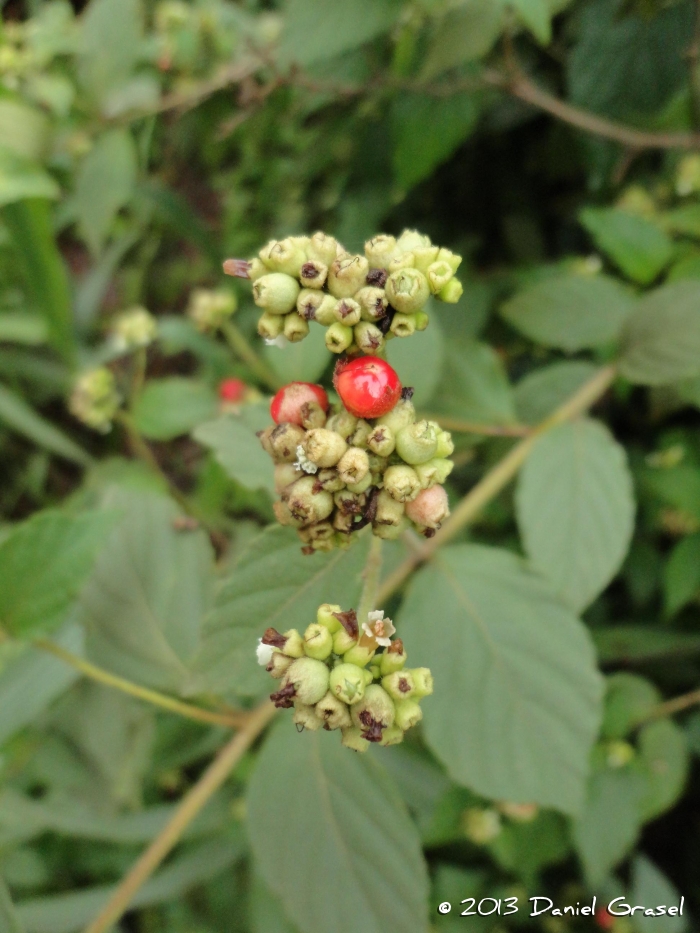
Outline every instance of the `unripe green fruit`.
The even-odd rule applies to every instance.
[[[309,333],[309,323],[296,312],[291,312],[284,317],[284,335],[291,343],[295,343],[304,339]]]
[[[265,264],[275,272],[283,273],[289,276],[298,277],[302,266],[306,259],[305,250],[290,237],[270,245],[264,260]]]
[[[397,701],[395,707],[395,719],[396,725],[404,731],[406,731],[419,723],[423,719],[423,714],[418,702],[412,699]]]
[[[382,680],[382,686],[393,699],[399,701],[411,698],[415,693],[415,685],[411,671],[406,670],[402,670],[384,676]]]
[[[332,635],[341,629],[341,624],[335,614],[342,612],[341,605],[324,603],[317,609],[317,623],[325,627]]]
[[[389,467],[384,474],[384,488],[391,496],[399,502],[411,502],[421,492],[421,486],[419,478],[415,470],[406,463]]]
[[[293,658],[287,656],[280,651],[274,651],[270,660],[266,667],[266,671],[275,679],[281,679],[287,671],[289,667],[293,662]]]
[[[375,522],[372,527],[374,536],[385,540],[391,541],[398,540],[401,536],[408,528],[410,524],[404,516],[400,523],[391,525]]]
[[[321,232],[317,232],[311,237],[307,246],[307,255],[309,259],[316,260],[322,262],[329,267],[336,258],[338,248],[338,244],[336,239]]]
[[[374,286],[365,286],[358,291],[354,297],[361,307],[362,321],[373,323],[385,317],[388,304],[388,300],[384,289]]]
[[[380,672],[382,676],[387,676],[403,669],[407,660],[407,656],[404,650],[399,652],[388,650],[382,653],[379,657]]]
[[[447,303],[457,303],[462,295],[463,293],[463,287],[460,281],[453,277],[443,287],[438,294],[437,297]]]
[[[315,475],[316,481],[318,486],[331,493],[339,491],[343,489],[345,485],[339,476],[337,470],[331,468],[322,469]]]
[[[351,648],[357,644],[357,637],[354,637],[348,633],[342,626],[333,636],[333,652],[338,655],[343,655]]]
[[[296,725],[301,727],[310,731],[316,731],[322,727],[323,723],[321,719],[317,716],[314,706],[308,705],[297,701],[294,705],[295,711],[293,717],[293,721]]]
[[[412,402],[408,399],[400,399],[392,410],[377,420],[377,425],[385,425],[391,429],[395,435],[403,428],[408,426],[415,421],[415,409]]]
[[[299,479],[299,472],[292,463],[284,463],[275,465],[274,472],[274,481],[275,491],[280,494],[290,485],[294,482]]]
[[[334,537],[334,530],[330,521],[321,521],[312,525],[304,527],[307,542],[311,544],[315,547],[321,542],[330,542]]]
[[[404,737],[404,731],[399,726],[395,725],[383,730],[381,739],[379,743],[381,747],[386,747],[403,743]]]
[[[329,292],[336,298],[350,298],[364,285],[369,268],[369,264],[365,256],[355,255],[347,258],[337,259],[330,265],[327,283]]]
[[[450,280],[453,276],[453,271],[448,263],[444,261],[438,261],[431,264],[427,271],[427,279],[430,290],[432,294],[437,294]]]
[[[367,241],[364,246],[364,251],[370,267],[375,268],[386,268],[388,263],[395,253],[397,246],[395,237],[390,235],[380,234]]]
[[[272,506],[275,517],[279,525],[299,528],[303,523],[294,517],[285,502],[281,501],[275,501]]]
[[[410,314],[421,309],[427,301],[430,294],[430,290],[425,276],[415,268],[405,268],[391,274],[386,283],[386,292],[391,305],[399,311],[405,314]]]
[[[326,468],[335,466],[349,447],[346,442],[338,433],[327,428],[319,428],[306,432],[302,445],[307,458],[320,467]]]
[[[443,487],[439,485],[434,485],[421,491],[415,499],[406,506],[407,517],[419,527],[436,530],[449,515],[449,504],[447,494]]]
[[[430,695],[433,693],[434,682],[432,674],[428,668],[423,667],[406,671],[412,675],[414,683],[414,696],[419,699]]]
[[[376,513],[374,521],[378,524],[385,525],[401,525],[405,512],[405,507],[403,503],[396,500],[383,488],[377,496],[377,504]]]
[[[337,469],[340,477],[348,486],[360,483],[369,474],[369,460],[366,451],[357,447],[349,447],[337,463]]]
[[[283,333],[286,316],[264,312],[260,317],[257,324],[257,333],[264,339],[274,340]]]
[[[405,462],[412,465],[426,462],[435,456],[437,448],[437,433],[433,424],[427,421],[423,420],[406,427],[399,431],[396,436],[396,451]]]
[[[316,704],[315,711],[317,716],[323,723],[325,728],[329,730],[341,729],[347,728],[351,726],[351,719],[349,710],[346,704],[337,698],[330,691]]]
[[[302,404],[300,410],[301,423],[304,428],[308,430],[323,427],[327,419],[327,415],[325,410],[320,403],[314,400],[310,400]]]
[[[355,430],[359,422],[358,418],[345,409],[341,409],[339,413],[333,415],[328,419],[326,428],[335,432],[346,440]]]
[[[252,282],[254,282],[268,272],[268,268],[259,257],[253,257],[248,264],[248,279]]]
[[[336,304],[334,310],[334,315],[337,321],[348,327],[353,327],[361,321],[361,308],[357,301],[352,298],[342,298]]]
[[[324,490],[316,491],[316,485],[314,476],[303,476],[284,491],[283,497],[293,517],[304,525],[310,525],[322,521],[332,513],[334,505],[332,495]]]
[[[405,314],[397,312],[392,319],[390,327],[390,331],[397,337],[402,338],[410,336],[415,333],[416,327],[415,314]]]
[[[298,425],[287,422],[283,422],[273,429],[269,436],[269,443],[273,457],[278,463],[293,463],[297,457],[297,448],[303,441],[306,435],[304,430]]]
[[[341,663],[330,672],[330,690],[334,697],[349,705],[357,704],[361,701],[365,693],[365,681],[362,670],[353,664],[347,663]]]
[[[363,737],[361,730],[355,727],[342,729],[341,745],[357,752],[365,753],[371,744]]]
[[[286,314],[295,308],[300,289],[298,282],[290,276],[283,273],[273,272],[261,277],[253,285],[253,297],[256,304],[271,314]]]
[[[355,514],[350,512],[344,512],[338,509],[333,516],[333,525],[337,532],[347,535],[352,532],[355,521]]]
[[[414,247],[412,250],[414,257],[415,268],[426,275],[430,266],[436,262],[439,251],[439,247],[430,245],[432,246]]]
[[[451,435],[448,431],[440,430],[437,435],[437,446],[435,456],[439,458],[446,458],[451,456],[454,452],[454,443]]]
[[[281,650],[283,654],[296,659],[304,656],[304,643],[301,634],[295,629],[290,629],[283,633],[286,640],[285,644]]]
[[[347,491],[357,494],[364,493],[372,484],[372,477],[369,471],[363,478],[362,480],[357,483],[351,484],[347,484]]]
[[[417,230],[405,229],[398,239],[397,244],[398,249],[402,251],[411,251],[415,249],[427,248],[431,246],[430,238],[426,235],[420,234]]]
[[[437,261],[446,261],[451,268],[453,273],[456,273],[458,268],[462,261],[462,257],[452,252],[448,249],[443,247],[439,251],[437,258]]]
[[[306,656],[322,661],[327,659],[331,655],[333,642],[332,635],[326,627],[317,623],[312,623],[306,629],[304,635],[304,648]]]
[[[362,321],[353,328],[354,339],[359,349],[364,353],[370,355],[374,355],[384,346],[384,336],[377,326],[366,321]]]
[[[303,657],[294,661],[283,679],[284,685],[292,684],[295,689],[295,696],[298,701],[309,706],[315,705],[327,693],[329,686],[329,671],[327,666],[321,661],[308,657]]]
[[[363,494],[356,494],[346,489],[344,489],[334,494],[334,502],[338,510],[344,514],[353,515],[361,515],[364,509],[366,502],[366,496]]]
[[[367,445],[370,450],[377,455],[383,457],[387,457],[391,455],[395,448],[395,439],[393,431],[386,425],[378,424],[373,429],[367,439]]]
[[[371,684],[365,690],[364,696],[358,703],[354,704],[350,712],[353,724],[358,728],[362,729],[365,737],[372,741],[379,741],[381,737],[381,730],[394,724],[396,713],[394,703],[390,697],[382,687],[376,684]]]
[[[353,329],[336,321],[331,324],[325,334],[325,344],[329,351],[334,353],[339,354],[349,349],[353,341]]]
[[[328,268],[326,264],[315,260],[306,260],[302,265],[300,269],[300,280],[303,287],[310,288],[321,289],[326,281],[328,272]]]
[[[421,310],[414,313],[415,328],[417,332],[421,332],[425,330],[429,323],[429,316],[425,311]]]
[[[388,265],[388,271],[391,273],[399,272],[404,269],[413,268],[415,264],[415,258],[412,251],[407,251],[398,253],[391,259]]]
[[[343,662],[355,665],[359,668],[363,668],[367,665],[374,655],[376,649],[367,647],[363,645],[357,644],[346,652],[343,657]]]
[[[362,448],[366,448],[366,442],[372,430],[371,425],[363,419],[360,419],[354,431],[348,436],[347,441],[351,447]]]
[[[325,298],[330,297],[317,290],[308,288],[304,288],[300,292],[297,298],[296,305],[296,311],[302,318],[308,321],[317,319],[316,315]]]

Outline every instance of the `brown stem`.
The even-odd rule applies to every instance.
[[[700,704],[700,688],[664,702],[655,707],[645,721],[666,717],[685,710],[693,706]]]

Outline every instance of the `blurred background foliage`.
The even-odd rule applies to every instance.
[[[250,256],[269,238],[325,229],[354,251],[373,233],[415,227],[464,256],[462,302],[433,312],[429,330],[387,350],[421,410],[439,416],[459,441],[450,489],[453,504],[522,436],[616,356],[631,309],[639,307],[659,352],[628,352],[622,373],[597,410],[617,439],[595,421],[565,427],[535,448],[516,489],[491,502],[451,554],[456,577],[473,582],[496,626],[518,616],[546,642],[521,647],[541,660],[547,646],[586,668],[589,642],[573,613],[583,613],[607,684],[601,728],[592,661],[587,702],[569,735],[531,734],[524,744],[539,749],[542,777],[529,780],[515,766],[523,725],[478,702],[473,681],[449,672],[461,618],[431,567],[418,576],[397,614],[411,652],[431,651],[446,686],[423,738],[376,755],[368,772],[344,749],[314,764],[307,740],[276,727],[265,747],[247,808],[246,791],[258,752],[248,753],[164,866],[140,890],[122,929],[151,933],[368,933],[429,928],[588,930],[683,932],[700,913],[700,714],[693,711],[700,674],[700,151],[700,16],[693,0],[240,0],[89,0],[8,0],[0,40],[0,620],[9,636],[0,649],[0,870],[9,891],[0,896],[0,929],[30,933],[70,933],[84,928],[224,740],[226,728],[186,721],[101,685],[27,642],[49,631],[58,647],[148,688],[243,706],[262,693],[251,651],[280,595],[248,608],[245,589],[264,557],[292,594],[313,574],[283,531],[247,548],[271,516],[270,473],[251,432],[266,422],[259,405],[245,406],[227,443],[206,440],[222,377],[237,376],[263,395],[276,381],[328,378],[332,364],[318,333],[294,347],[258,349],[271,375],[266,385],[245,355],[198,331],[184,314],[192,288],[227,288],[237,295],[240,336],[254,344],[256,314],[245,283],[223,283],[221,259]],[[64,403],[77,372],[105,362],[127,387],[133,366],[105,337],[114,314],[138,304],[157,315],[160,336],[148,354],[147,384],[132,409],[136,435],[96,435],[70,417]],[[546,894],[562,905],[626,892],[639,904],[686,902],[686,916],[654,920],[574,917],[527,919],[524,898]],[[328,827],[311,803],[326,788],[357,850],[322,859],[305,897],[281,838],[321,850]],[[320,589],[292,603],[298,626],[321,601],[353,602],[364,553],[358,544],[343,568],[319,556]],[[458,902],[488,896],[521,898],[517,916],[459,918]],[[129,457],[145,451],[181,498],[185,494],[212,534],[192,529],[167,494],[165,479]],[[512,561],[520,531],[525,552],[564,601],[558,605]],[[381,806],[388,806],[395,838],[376,841],[371,831]],[[467,639],[457,655],[465,670],[481,646]],[[237,624],[224,645],[205,633]],[[533,692],[550,676],[532,661]],[[388,549],[387,571],[405,556],[398,544]],[[490,574],[503,597],[477,589]],[[551,706],[570,702],[547,685]],[[473,538],[492,549],[457,550]],[[435,910],[446,899],[455,905],[449,917]]]

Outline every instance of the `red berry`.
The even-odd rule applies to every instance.
[[[219,386],[218,393],[221,401],[233,403],[240,402],[243,398],[246,392],[247,388],[246,384],[240,379],[232,377],[222,380]]]
[[[398,375],[386,361],[374,356],[363,356],[346,363],[339,363],[334,374],[334,385],[346,409],[357,418],[371,419],[381,417],[393,409],[400,397],[402,388]]]
[[[324,411],[328,411],[329,403],[325,390],[319,385],[301,382],[292,382],[279,390],[272,400],[270,407],[271,416],[277,424],[285,422],[302,425],[302,408],[305,403],[316,402],[322,407]]]
[[[603,930],[608,931],[612,929],[614,925],[614,917],[610,914],[606,908],[598,908],[595,913],[595,920],[598,926]]]

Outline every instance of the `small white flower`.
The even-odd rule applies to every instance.
[[[295,469],[298,471],[303,471],[309,474],[315,474],[318,470],[318,466],[310,460],[308,458],[305,453],[304,449],[302,445],[298,445],[296,449],[297,459],[294,464]]]
[[[256,651],[256,656],[258,664],[265,667],[269,664],[273,654],[273,647],[262,643],[262,638],[258,638],[258,643]]]
[[[368,613],[367,621],[362,624],[363,633],[369,637],[374,638],[379,646],[389,647],[391,643],[391,636],[397,631],[391,619],[384,618],[384,610],[376,610]]]
[[[264,338],[265,345],[270,346],[275,346],[281,349],[285,348],[289,342],[283,334],[281,334],[275,338]]]

